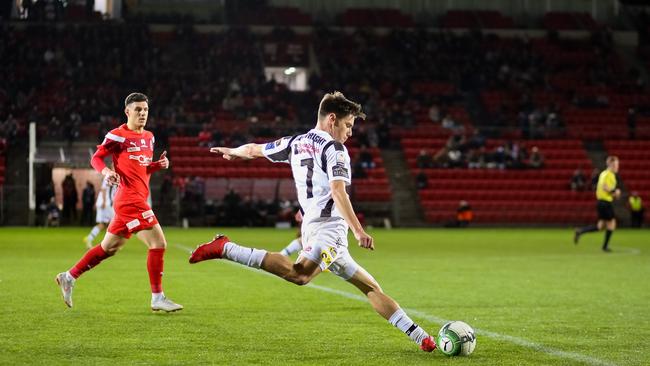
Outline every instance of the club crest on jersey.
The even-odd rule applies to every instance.
[[[129,159],[138,161],[141,166],[148,166],[151,164],[152,160],[153,159],[144,155],[129,155]]]

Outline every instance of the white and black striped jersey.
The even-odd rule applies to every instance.
[[[318,221],[343,220],[343,218],[333,202],[330,181],[343,180],[347,185],[351,184],[351,173],[350,158],[346,147],[332,138],[326,131],[313,129],[306,133],[301,135],[284,137],[276,141],[266,144],[263,149],[263,153],[270,161],[290,163],[300,205],[303,212],[303,225]]]
[[[107,178],[106,177],[102,180],[101,189],[105,190],[106,200],[107,198],[106,207],[112,207],[115,194],[117,190],[117,187],[109,183]],[[104,199],[101,192],[97,195],[96,203],[95,204],[97,208],[101,207],[104,203]]]

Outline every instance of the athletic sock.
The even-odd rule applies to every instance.
[[[588,225],[590,226],[586,226],[579,229],[578,232],[581,235],[585,233],[591,232],[598,231],[598,229],[597,225]]]
[[[609,241],[613,232],[612,230],[606,230],[605,232],[605,236],[604,243],[602,248],[603,250],[607,250],[608,248]]]
[[[224,245],[223,253],[223,257],[230,260],[253,268],[260,268],[263,259],[267,252],[266,250],[262,250],[251,248],[246,247],[238,245],[232,242],[229,242]]]
[[[162,293],[162,281],[164,261],[164,256],[165,248],[154,248],[148,250],[147,264],[147,268],[149,275],[150,282],[152,294]]]
[[[389,322],[407,335],[415,342],[419,345],[421,345],[423,340],[430,335],[424,330],[412,321],[404,311],[400,308],[390,317]]]
[[[109,257],[109,256],[100,245],[97,245],[92,248],[88,250],[82,258],[68,271],[72,278],[76,279],[82,274],[87,271],[98,265],[101,261]]]
[[[290,243],[280,252],[282,255],[289,256],[294,253],[299,251],[302,249],[302,245],[299,237],[295,239]]]
[[[100,232],[100,228],[98,226],[94,226],[92,230],[90,232],[87,237],[90,242],[92,242],[99,233]]]

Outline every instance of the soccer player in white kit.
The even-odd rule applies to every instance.
[[[95,205],[96,209],[96,224],[84,239],[87,248],[92,248],[94,240],[102,230],[107,228],[114,215],[113,206],[113,199],[117,188],[109,183],[107,178],[104,178],[102,182],[100,191],[97,196]]]
[[[430,352],[437,348],[434,339],[423,329],[413,322],[394,300],[383,292],[376,280],[364,269],[355,262],[348,251],[347,232],[351,229],[360,246],[370,250],[374,249],[373,238],[366,233],[356,216],[345,187],[351,184],[351,170],[349,154],[343,143],[351,136],[356,117],[365,119],[360,104],[350,101],[341,92],[327,93],[320,103],[316,127],[305,134],[287,137],[265,144],[250,143],[236,148],[217,147],[211,148],[211,152],[224,155],[225,160],[266,158],[273,162],[290,163],[303,215],[302,230],[302,251],[295,263],[282,254],[242,246],[230,241],[227,236],[217,235],[211,242],[200,245],[192,254],[189,261],[193,263],[216,258],[226,259],[251,267],[261,269],[298,285],[305,285],[326,269],[352,284],[365,294],[373,308],[382,316],[407,335],[425,351]]]

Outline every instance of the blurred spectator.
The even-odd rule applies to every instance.
[[[534,146],[531,150],[531,153],[529,159],[529,164],[528,162],[529,167],[536,169],[541,169],[544,165],[544,160],[543,156],[539,150],[538,147]]]
[[[586,187],[587,180],[585,175],[581,168],[577,168],[574,172],[571,178],[570,183],[570,187],[572,191],[584,191]]]
[[[432,156],[428,154],[427,150],[423,149],[421,150],[420,150],[419,154],[416,159],[416,166],[420,169],[433,168],[433,161]]]
[[[628,111],[627,121],[628,129],[628,138],[631,139],[635,139],[636,137],[636,112],[635,108],[629,108]]]
[[[64,179],[62,183],[63,201],[62,219],[66,225],[75,224],[77,220],[77,212],[78,192],[77,192],[75,179],[73,178],[72,173],[69,173]]]
[[[213,140],[213,134],[210,130],[208,124],[203,124],[203,129],[198,133],[199,146],[206,147],[210,147],[211,143]]]
[[[174,197],[173,186],[173,175],[170,170],[166,170],[163,179],[160,190],[160,203],[163,205],[169,202],[172,202]]]
[[[45,224],[46,227],[52,227],[50,226],[58,227],[60,224],[60,211],[58,206],[54,197],[51,197],[48,205],[46,206],[45,211],[47,214]]]
[[[644,213],[645,209],[641,198],[637,192],[633,191],[629,197],[628,202],[628,206],[630,211],[631,219],[631,227],[636,228],[641,228],[643,224],[644,220]]]
[[[418,190],[427,188],[428,186],[428,178],[424,171],[420,170],[418,174],[416,176],[416,186]]]
[[[439,122],[440,120],[440,110],[439,106],[435,103],[433,104],[432,104],[428,111],[428,116],[431,121],[435,123]]]
[[[94,217],[93,213],[95,200],[95,189],[93,185],[90,181],[87,181],[86,186],[82,193],[82,209],[81,226],[92,226],[94,223]]]
[[[482,169],[487,167],[487,159],[485,151],[485,147],[482,147],[478,150],[474,149],[469,151],[467,158],[468,164],[468,168],[473,169]]]
[[[362,145],[359,151],[359,159],[361,162],[363,168],[366,169],[371,169],[375,168],[375,165],[372,153],[370,152],[366,146]]]
[[[598,168],[594,168],[592,171],[590,179],[590,185],[591,191],[595,191],[597,186],[598,181],[600,172]]]
[[[365,168],[363,163],[360,158],[360,157],[358,153],[357,156],[353,159],[352,164],[352,178],[359,179],[364,179],[368,177],[368,175]]]
[[[456,211],[456,220],[445,224],[445,227],[451,227],[464,228],[468,226],[473,219],[473,212],[472,208],[467,201],[461,200],[458,207]]]

